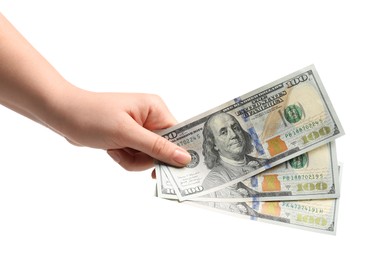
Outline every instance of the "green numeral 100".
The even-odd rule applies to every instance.
[[[309,143],[307,142],[315,140],[322,136],[324,136],[330,133],[331,131],[330,127],[326,126],[324,126],[317,132],[318,131],[314,131],[310,133],[307,135],[302,136],[302,140],[304,141],[304,144]]]
[[[319,190],[326,190],[328,187],[327,183],[323,182],[319,182],[317,183],[301,183],[297,184],[297,191],[311,191],[316,189]]]

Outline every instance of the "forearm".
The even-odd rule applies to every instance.
[[[9,108],[35,121],[53,128],[51,120],[51,114],[56,113],[61,110],[62,100],[68,100],[70,93],[76,91],[76,88],[70,84],[17,32],[17,31],[0,12],[0,103]]]
[[[0,13],[0,103],[21,114],[50,128],[63,136],[72,143],[80,145],[108,150],[110,155],[122,166],[126,169],[135,170],[142,170],[151,167],[156,159],[179,167],[187,164],[191,159],[189,153],[151,131],[167,128],[175,124],[175,120],[159,96],[148,94],[114,93],[97,93],[79,89],[68,82],[28,43]]]

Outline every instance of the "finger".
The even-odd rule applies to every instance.
[[[155,169],[153,169],[151,175],[152,179],[156,179],[156,174]]]
[[[166,105],[161,98],[157,96],[157,98],[149,101],[153,103],[152,108],[149,112],[147,119],[142,126],[146,128],[146,129],[153,130],[165,129],[177,124],[177,121]]]
[[[178,146],[168,141],[164,138],[146,129],[139,126],[133,131],[138,134],[132,136],[132,143],[131,147],[143,152],[156,159],[171,165],[179,167],[182,167],[186,165],[191,161],[191,157],[189,153],[185,150]]]
[[[136,152],[125,149],[113,149],[107,151],[110,157],[120,165],[126,170],[131,171],[141,171],[146,170],[154,166],[154,159],[148,155],[141,152]]]

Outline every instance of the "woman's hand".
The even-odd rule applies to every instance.
[[[143,170],[152,166],[154,159],[176,166],[183,166],[190,161],[190,155],[184,150],[172,143],[152,132],[169,127],[175,124],[175,120],[168,110],[164,103],[158,96],[149,94],[111,93],[94,93],[77,88],[65,80],[27,41],[9,22],[0,12],[0,103],[17,112],[35,121],[52,129],[65,137],[74,144],[107,150],[109,155],[123,167],[128,170]]]
[[[96,93],[82,90],[71,86],[71,92],[50,111],[54,111],[48,123],[50,127],[64,136],[73,144],[108,150],[109,155],[126,170],[135,171],[145,170],[153,166],[156,159],[175,166],[181,167],[186,165],[191,159],[189,153],[153,132],[173,126],[176,121],[160,97],[156,95],[133,93]]]

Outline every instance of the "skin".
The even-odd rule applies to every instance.
[[[221,156],[234,160],[240,160],[244,159],[245,155],[245,137],[244,137],[240,126],[238,122],[231,116],[227,114],[220,114],[212,119],[211,124],[211,129],[215,137],[215,148]]]
[[[72,144],[106,150],[111,157],[125,169],[131,171],[139,171],[147,169],[153,166],[156,159],[181,168],[190,162],[190,155],[186,151],[156,134],[151,131],[163,129],[173,126],[176,121],[160,97],[156,95],[135,93],[98,93],[80,89],[63,78],[22,36],[0,12],[0,104],[5,106],[49,128],[64,137]]]

